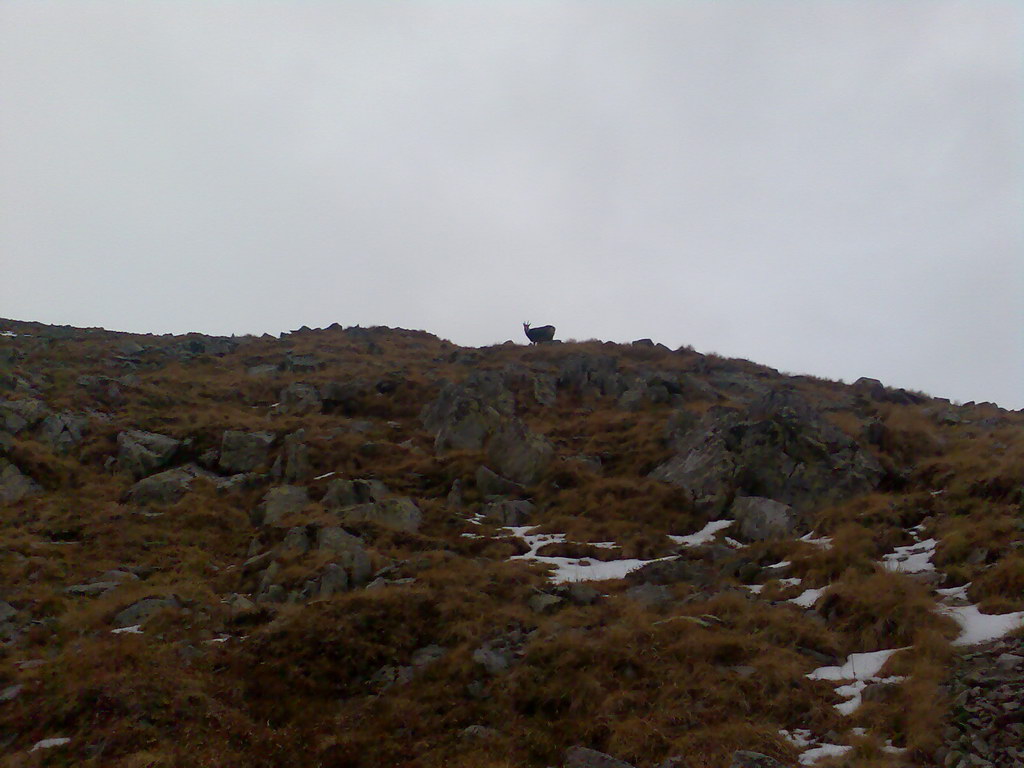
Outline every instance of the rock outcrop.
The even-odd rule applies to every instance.
[[[129,430],[120,433],[117,438],[118,450],[118,465],[120,469],[129,473],[138,480],[168,465],[181,445],[180,441],[165,435],[138,430]]]
[[[687,490],[698,505],[717,511],[725,510],[740,495],[766,498],[792,506],[797,514],[873,490],[883,477],[882,467],[870,454],[793,393],[770,393],[745,410],[714,408],[676,444],[676,456],[654,470],[652,477]]]
[[[274,432],[247,432],[235,430],[227,430],[223,436],[219,460],[220,470],[231,474],[255,471],[267,463],[269,458],[270,449],[275,439]]]
[[[4,458],[0,458],[0,504],[14,503],[31,496],[41,493],[42,489],[33,479],[22,473],[18,467]]]
[[[540,435],[530,432],[522,422],[516,419],[504,421],[487,443],[486,454],[488,460],[497,470],[498,474],[520,485],[529,486],[537,482],[552,462],[554,458],[554,448],[550,441]]]

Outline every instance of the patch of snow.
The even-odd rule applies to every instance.
[[[802,579],[795,577],[790,577],[786,578],[777,579],[779,583],[785,586],[796,586],[802,583]]]
[[[677,544],[688,547],[695,547],[712,541],[715,537],[716,533],[725,529],[732,525],[736,521],[732,520],[720,520],[708,522],[700,531],[695,533],[681,536],[673,535],[667,537]]]
[[[784,729],[779,732],[785,739],[798,748],[808,747],[816,741],[813,737],[811,731],[806,729],[796,729],[789,731]]]
[[[536,561],[557,566],[556,570],[549,579],[556,584],[561,583],[591,581],[598,581],[610,579],[619,579],[655,560],[630,559],[611,561],[592,561],[588,559],[575,560],[570,558],[535,558]]]
[[[876,683],[894,684],[904,681],[906,677],[895,676],[884,678],[874,678],[870,681],[858,680],[846,685],[838,686],[835,690],[837,694],[848,700],[835,705],[836,710],[841,714],[848,716],[858,709],[862,702],[862,694],[869,682]]]
[[[869,680],[875,677],[892,655],[902,650],[906,650],[906,647],[871,652],[851,654],[842,666],[830,666],[818,668],[807,675],[810,680]]]
[[[897,648],[867,653],[851,654],[842,666],[832,666],[817,668],[806,676],[812,680],[849,681],[845,684],[836,687],[836,693],[847,700],[836,705],[836,710],[844,715],[851,715],[861,704],[861,695],[868,683],[901,683],[905,678],[896,676],[883,678],[877,677],[878,673],[893,654],[907,648]]]
[[[970,582],[958,587],[943,588],[935,590],[944,602],[949,603],[962,600],[966,602],[969,600],[967,592],[972,582]]]
[[[1005,614],[982,614],[976,605],[964,606],[939,606],[939,612],[952,617],[961,626],[961,635],[952,643],[956,645],[972,645],[985,642],[999,638],[1024,625],[1024,610]]]
[[[754,594],[759,594],[764,590],[764,585],[749,584],[747,585],[741,585],[743,586]]]
[[[270,405],[267,407],[271,409],[275,408],[278,408],[280,405],[280,403],[275,403]]]
[[[526,554],[512,556],[509,560],[524,560],[553,566],[555,570],[550,576],[550,581],[557,584],[561,583],[613,579],[619,579],[649,563],[673,558],[661,558],[653,560],[628,559],[608,561],[600,561],[588,558],[552,557],[537,555],[538,551],[545,545],[555,543],[566,543],[566,534],[531,534],[530,532],[539,526],[509,526],[504,529],[525,542],[530,549]]]
[[[778,569],[790,566],[792,561],[784,560],[764,567],[767,569]]]
[[[724,537],[724,542],[729,546],[735,549],[740,549],[745,547],[745,545],[739,541],[729,537]]]
[[[803,608],[811,608],[828,587],[821,588],[811,588],[806,590],[798,596],[787,601]]]
[[[124,627],[111,630],[111,634],[143,634],[141,628],[141,624]]]
[[[55,737],[53,738],[43,739],[35,744],[29,751],[34,752],[38,750],[51,748],[64,745],[69,743],[71,739],[67,737]]]
[[[883,556],[883,567],[890,571],[902,573],[917,573],[936,570],[931,560],[934,554],[937,541],[931,538],[914,544],[896,548],[893,552]]]
[[[313,480],[319,480],[327,478],[332,476],[336,474],[336,472],[332,471],[320,475],[313,478]]]
[[[805,751],[799,757],[799,761],[801,765],[812,765],[822,759],[828,757],[834,757],[843,755],[852,750],[851,746],[828,744],[820,744],[820,745]]]
[[[218,644],[226,642],[231,638],[228,636],[219,637],[206,640],[205,643],[210,644]]]
[[[472,533],[466,532],[460,534],[461,537],[465,538],[476,539],[480,539],[484,537],[479,534]]]
[[[10,331],[2,331],[4,332],[0,332],[0,336],[5,337],[9,337],[13,338],[18,336],[19,335],[15,333]]]
[[[821,547],[826,548],[830,548],[832,544],[832,537],[818,537],[816,538],[813,532],[811,532],[799,538],[799,541]]]
[[[614,542],[591,542],[587,545],[597,548],[610,549],[616,548],[618,545]]]

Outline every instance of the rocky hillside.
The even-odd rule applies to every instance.
[[[0,765],[147,768],[194,766],[700,768],[795,766],[1021,766],[1024,740],[1024,415],[987,404],[957,404],[863,379],[851,386],[644,341],[624,345],[589,342],[465,349],[418,330],[336,327],[263,337],[149,336],[0,320]]]

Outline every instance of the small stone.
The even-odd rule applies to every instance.
[[[528,601],[528,606],[536,613],[543,614],[552,613],[565,600],[554,595],[546,594],[533,594]]]
[[[18,684],[7,687],[0,691],[0,702],[6,702],[11,701],[18,697],[23,688],[23,685]]]
[[[472,740],[489,740],[495,738],[498,734],[497,730],[479,724],[475,724],[469,726],[462,730],[461,735],[462,738]]]
[[[419,649],[412,654],[411,661],[411,665],[415,668],[426,666],[444,657],[448,652],[446,648],[436,645],[430,645]]]

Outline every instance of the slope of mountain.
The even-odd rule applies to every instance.
[[[0,766],[439,766],[710,767],[775,766],[1021,765],[1024,760],[1024,415],[987,404],[959,404],[863,379],[851,386],[643,341],[628,345],[588,342],[464,349],[420,330],[333,327],[269,337],[147,336],[6,320],[0,328]]]

